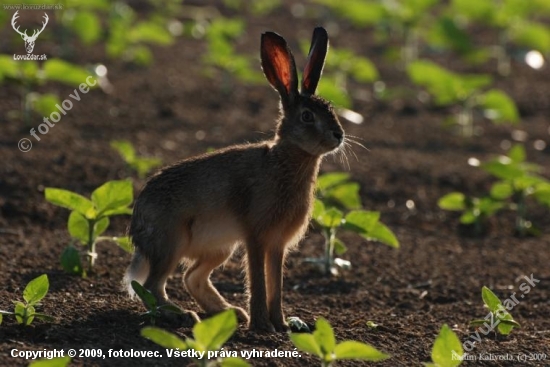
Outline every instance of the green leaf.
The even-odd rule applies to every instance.
[[[464,194],[459,192],[453,192],[441,197],[438,201],[438,205],[441,209],[455,211],[461,211],[466,208],[465,201],[466,198]]]
[[[348,181],[350,177],[349,174],[340,172],[335,172],[333,173],[327,173],[319,176],[317,182],[317,189],[323,192],[328,189]]]
[[[546,25],[529,20],[522,22],[520,26],[513,29],[511,37],[515,43],[537,50],[544,54],[550,53],[550,29]]]
[[[129,253],[133,253],[134,251],[134,247],[132,243],[130,238],[127,236],[123,237],[114,237],[112,238],[117,244],[119,246],[125,251]]]
[[[219,362],[220,366],[223,367],[248,367],[251,365],[243,359],[238,357],[229,357],[227,358],[223,358],[221,362]]]
[[[143,302],[148,310],[152,310],[156,309],[157,305],[157,301],[153,294],[148,290],[142,286],[138,281],[132,280],[131,282],[131,286],[134,291]]]
[[[83,42],[86,46],[94,43],[99,40],[102,31],[100,22],[97,16],[94,12],[88,11],[79,10],[74,17],[71,23],[71,27],[73,30]]]
[[[326,192],[326,197],[332,200],[336,201],[342,205],[347,209],[357,209],[361,207],[361,200],[359,195],[360,185],[354,182],[340,184],[332,188]]]
[[[128,37],[129,40],[135,43],[143,42],[162,45],[169,45],[173,42],[173,38],[169,31],[160,25],[150,21],[141,22],[129,30]]]
[[[475,223],[478,219],[479,221],[479,211],[474,212],[473,210],[468,210],[464,212],[460,218],[460,223],[468,225],[469,224]]]
[[[320,200],[319,199],[315,199],[313,208],[312,213],[312,218],[317,221],[320,216],[321,218],[325,211],[325,207],[324,203]]]
[[[133,200],[133,187],[130,180],[120,180],[118,181],[111,181],[107,182],[95,190],[91,195],[92,201],[96,207],[101,216],[105,211],[127,206],[131,204]]]
[[[515,102],[504,92],[497,89],[491,89],[483,94],[481,97],[481,106],[487,111],[486,116],[495,122],[499,122],[518,123],[519,119],[519,115]]]
[[[205,350],[218,350],[231,336],[237,328],[237,318],[234,309],[229,309],[218,314],[197,324],[193,328],[193,334],[197,342],[205,346]]]
[[[340,256],[342,255],[347,251],[347,247],[345,245],[340,239],[336,238],[334,240],[334,251],[336,255]]]
[[[67,246],[63,251],[61,255],[61,263],[62,267],[67,273],[81,276],[85,276],[85,272],[82,266],[81,260],[80,253],[75,247],[71,246]]]
[[[444,324],[441,329],[434,343],[431,355],[433,363],[441,367],[455,367],[461,364],[460,358],[463,354],[463,349],[460,340],[457,336],[447,324]]]
[[[353,62],[351,70],[350,69],[351,74],[356,81],[362,83],[371,83],[376,81],[380,78],[376,67],[373,62],[366,58],[358,56],[353,57]]]
[[[78,86],[82,83],[86,83],[86,79],[90,76],[90,72],[85,69],[67,62],[60,59],[50,59],[46,61],[45,60],[43,69],[46,80],[55,81],[63,83],[70,86]]]
[[[29,367],[68,367],[71,361],[71,357],[67,356],[63,356],[65,357],[60,357],[49,359],[43,359],[32,361],[29,365]]]
[[[491,197],[498,200],[505,200],[509,198],[513,195],[513,188],[510,182],[508,181],[499,181],[494,184],[491,188],[490,193]]]
[[[120,207],[118,208],[112,209],[104,211],[102,214],[102,216],[108,217],[118,215],[131,215],[133,212],[132,208],[124,207]]]
[[[94,224],[93,237],[93,241],[105,231],[108,227],[110,223],[110,222],[109,218],[105,216],[100,219]]]
[[[93,210],[93,203],[88,199],[80,195],[70,191],[61,189],[53,188],[45,188],[45,196],[46,200],[53,204],[72,210],[74,210],[85,216],[91,208]]]
[[[6,78],[16,78],[19,72],[19,66],[17,61],[13,60],[13,56],[4,55],[0,55],[0,83]]]
[[[49,288],[49,283],[47,275],[44,274],[30,281],[25,288],[23,293],[23,297],[26,302],[30,305],[34,305],[38,303],[47,293]]]
[[[384,360],[389,358],[390,356],[386,354],[379,351],[373,347],[367,344],[356,341],[345,341],[336,345],[334,350],[335,356],[337,360],[350,359],[362,360],[375,362]]]
[[[89,228],[89,222],[83,215],[76,211],[72,211],[69,216],[68,223],[68,229],[70,236],[77,239],[83,244],[87,244],[90,240],[89,235],[90,237]]]
[[[141,336],[142,336],[165,348],[172,349],[178,349],[181,351],[187,350],[188,348],[187,344],[180,338],[176,335],[156,327],[146,327],[141,330]]]
[[[38,95],[32,101],[32,109],[41,115],[45,116],[49,116],[53,112],[59,111],[55,106],[61,103],[57,95],[49,93],[44,93],[46,94]]]
[[[324,356],[331,355],[334,351],[336,345],[336,341],[333,330],[331,326],[327,320],[323,318],[319,318],[315,324],[315,330],[313,333],[316,343],[320,347],[321,352]]]
[[[344,228],[361,234],[366,234],[373,230],[378,222],[380,217],[380,213],[379,212],[359,210],[355,210],[348,213],[345,218]]]
[[[482,291],[482,298],[484,302],[492,313],[496,312],[501,306],[502,308],[502,304],[500,300],[490,289],[485,286],[483,286]]]
[[[331,101],[334,106],[349,108],[352,106],[352,101],[347,90],[343,86],[341,81],[337,80],[334,76],[329,74],[325,74],[319,82],[316,94],[323,97],[328,100]]]
[[[121,156],[126,163],[129,164],[135,160],[136,156],[135,148],[132,145],[129,141],[125,140],[114,140],[110,142],[111,147],[117,151]]]
[[[145,158],[139,157],[141,158],[136,158],[136,159],[131,165],[137,172],[139,177],[143,179],[144,178],[145,178],[148,172],[162,164],[162,160],[157,158]]]
[[[30,306],[25,306],[23,303],[18,301],[19,302],[15,302],[14,313],[17,321],[19,325],[20,324],[29,325],[32,321],[34,317],[32,316],[34,313],[34,307],[29,305]]]
[[[324,212],[321,216],[316,219],[320,225],[326,228],[334,228],[340,226],[342,222],[343,217],[343,213],[339,210],[335,208],[330,208]]]
[[[399,248],[400,246],[398,240],[392,231],[386,226],[382,222],[378,222],[370,232],[366,234],[360,235],[368,240],[375,240],[394,248]]]
[[[308,333],[291,333],[290,338],[294,345],[300,350],[317,356],[323,358],[324,356],[319,345],[313,335]]]
[[[512,146],[508,152],[508,156],[514,164],[515,163],[521,163],[525,162],[526,158],[526,156],[525,147],[521,144],[516,144]]]

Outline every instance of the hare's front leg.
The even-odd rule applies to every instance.
[[[205,312],[209,314],[215,314],[227,309],[235,309],[238,319],[243,322],[248,323],[249,318],[246,312],[241,308],[233,306],[225,300],[213,286],[209,278],[213,270],[227,260],[231,253],[218,252],[203,256],[195,261],[188,269],[185,273],[183,279],[186,288],[191,295]]]
[[[285,250],[279,246],[269,249],[266,254],[267,293],[267,302],[270,320],[276,331],[284,331],[288,330],[288,326],[285,321],[282,306],[282,290],[283,272],[282,272],[285,255]]]
[[[250,330],[275,332],[275,328],[270,321],[267,305],[265,273],[265,258],[266,256],[265,247],[261,246],[259,242],[253,241],[249,241],[247,244],[248,267],[247,278],[250,297],[249,301],[250,317],[251,317],[249,326]]]

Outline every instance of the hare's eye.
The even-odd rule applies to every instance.
[[[302,113],[301,118],[303,122],[309,123],[314,122],[314,116],[312,112],[308,110],[304,110]]]

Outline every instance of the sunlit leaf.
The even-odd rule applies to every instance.
[[[500,90],[496,89],[491,89],[483,94],[481,98],[481,104],[484,109],[491,112],[486,115],[496,122],[500,122],[517,123],[519,120],[519,114],[516,106],[514,102],[507,94]]]
[[[81,214],[86,215],[90,209],[93,209],[93,203],[88,199],[80,195],[70,191],[61,189],[53,188],[45,188],[45,197],[47,201],[56,205],[72,210],[76,210]]]
[[[441,197],[438,201],[438,205],[440,208],[445,210],[460,211],[464,210],[466,208],[465,203],[466,198],[464,194],[459,192],[453,192]]]
[[[432,361],[437,365],[443,367],[454,367],[459,366],[462,362],[460,358],[463,354],[463,348],[459,338],[448,325],[444,324],[441,329],[434,343],[431,355]]]
[[[81,67],[59,59],[50,59],[44,62],[43,70],[46,80],[56,81],[72,86],[78,86],[82,83],[86,83],[86,79],[90,76],[90,72]]]
[[[206,350],[218,350],[231,336],[237,328],[237,319],[235,311],[233,309],[229,309],[205,320],[197,324],[193,328],[193,333],[195,341],[203,345]]]
[[[100,214],[108,210],[127,206],[133,202],[133,187],[130,180],[120,180],[118,181],[110,181],[104,184],[95,190],[94,191],[91,196],[92,200]]]
[[[156,327],[146,327],[141,330],[141,336],[142,336],[165,348],[172,349],[178,349],[181,351],[185,351],[188,347],[186,343],[176,335]]]
[[[390,356],[377,350],[377,349],[367,344],[356,341],[345,341],[336,345],[334,350],[335,356],[337,360],[349,359],[362,360],[375,362],[384,360],[390,358]]]
[[[86,244],[90,241],[90,237],[89,222],[82,214],[76,211],[72,211],[69,216],[68,223],[68,230],[71,237],[78,239],[82,244]]]
[[[49,281],[47,276],[48,275],[44,274],[30,281],[25,288],[23,292],[23,297],[26,302],[31,305],[34,305],[40,301],[47,294],[49,287]]]

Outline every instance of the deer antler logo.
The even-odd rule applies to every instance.
[[[28,54],[32,53],[34,48],[35,42],[39,34],[43,31],[47,24],[49,19],[46,13],[44,15],[45,21],[41,24],[43,24],[41,31],[34,30],[32,35],[30,36],[27,35],[27,29],[23,32],[19,31],[19,25],[16,29],[16,20],[19,16],[17,10],[12,18],[11,23],[12,27],[17,33],[21,35],[25,43],[25,47]]]

